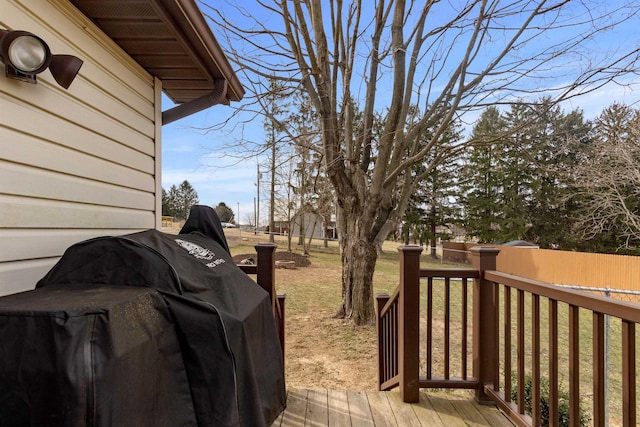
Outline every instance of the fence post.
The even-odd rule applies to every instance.
[[[498,337],[497,333],[498,311],[496,306],[497,298],[497,287],[491,282],[484,279],[484,271],[496,269],[496,258],[500,250],[494,247],[474,247],[470,249],[473,267],[479,271],[479,279],[474,279],[473,294],[473,374],[479,381],[479,387],[475,393],[475,400],[482,404],[492,404],[493,402],[484,391],[484,385],[498,386]]]
[[[405,402],[419,402],[419,308],[420,292],[419,288],[420,274],[420,255],[423,247],[417,246],[401,246],[398,250],[400,254],[400,282],[398,322],[398,337],[400,389],[401,398]]]

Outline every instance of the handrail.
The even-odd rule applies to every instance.
[[[484,277],[488,280],[531,293],[582,308],[631,321],[635,323],[640,323],[640,311],[637,304],[605,297],[600,295],[590,294],[585,292],[564,287],[556,286],[548,283],[521,277],[510,274],[497,271],[486,271]]]
[[[424,278],[428,277],[437,278],[461,278],[473,279],[479,277],[479,272],[477,269],[467,268],[420,268],[420,276]]]
[[[383,316],[389,311],[390,307],[397,303],[397,300],[399,297],[400,288],[398,286],[390,296],[386,294],[379,294],[380,296],[384,296],[387,300],[383,306],[379,314]]]
[[[592,351],[592,421],[595,426],[605,425],[606,411],[605,360],[607,349],[604,330],[607,315],[621,320],[621,361],[622,421],[624,425],[637,425],[636,363],[636,328],[640,321],[640,308],[632,303],[603,297],[497,271],[495,261],[499,249],[486,247],[471,248],[474,269],[421,268],[418,263],[421,248],[400,247],[400,283],[392,295],[377,295],[379,386],[382,391],[399,386],[403,402],[414,402],[417,398],[416,388],[465,388],[475,390],[477,400],[482,403],[495,403],[519,426],[539,425],[543,422],[541,372],[548,376],[549,425],[558,425],[560,404],[559,377],[560,354],[565,347],[570,355],[562,368],[569,376],[569,413],[571,425],[579,425],[584,410],[580,404],[581,357],[581,332],[579,312],[587,310],[592,313],[592,337],[584,339]],[[443,338],[438,351],[443,352],[444,375],[438,377],[432,372],[435,360],[432,356],[436,303],[440,311],[438,322],[442,322]],[[569,325],[567,344],[560,343],[558,323],[566,317]],[[417,318],[421,304],[426,304],[426,340],[416,332],[425,322]],[[452,356],[461,358],[460,376],[450,375],[449,360]],[[525,373],[531,375],[530,408],[525,408]],[[466,359],[470,340],[474,343],[470,353],[473,363],[471,375],[467,375]],[[420,360],[419,353],[426,356],[426,374],[416,374]],[[457,334],[461,335],[459,350],[450,351],[454,344],[449,337]],[[542,335],[548,333],[548,352],[543,348]],[[468,319],[472,319],[472,335],[466,333]],[[426,343],[426,349],[417,350],[418,340]],[[548,316],[543,316],[542,307],[548,307]],[[512,387],[518,398],[512,402]],[[459,297],[455,300],[451,296],[454,289]],[[472,290],[471,302],[466,296]],[[512,363],[515,381],[512,385]],[[561,316],[558,304],[563,307]]]
[[[548,360],[549,392],[549,424],[558,424],[559,385],[559,374],[558,303],[567,304],[569,325],[568,344],[569,400],[570,422],[574,425],[579,425],[584,411],[581,407],[580,380],[585,373],[580,371],[581,360],[584,356],[580,354],[581,338],[579,314],[580,310],[589,310],[592,314],[592,335],[589,340],[592,354],[592,381],[591,416],[593,425],[602,426],[606,424],[606,380],[605,355],[607,351],[605,335],[605,315],[621,320],[621,368],[623,407],[621,417],[624,425],[636,425],[636,351],[635,334],[636,326],[640,321],[640,310],[638,306],[624,301],[608,299],[601,296],[559,287],[543,282],[495,271],[485,271],[484,278],[491,281],[494,288],[502,287],[504,295],[501,302],[496,292],[496,307],[504,303],[504,312],[510,311],[511,290],[515,290],[517,298],[517,336],[518,354],[523,354],[527,334],[524,327],[525,294],[530,295],[531,303],[531,416],[525,413],[524,393],[524,361],[519,357],[516,371],[518,402],[511,402],[511,383],[510,372],[504,372],[503,379],[505,389],[501,391],[497,382],[492,385],[485,385],[485,392],[515,421],[522,425],[539,425],[542,421],[542,410],[540,402],[541,384],[541,344],[540,340],[541,326],[541,298],[548,300],[549,320],[549,356]],[[511,354],[510,343],[505,343],[502,352],[506,366],[511,364]],[[511,319],[505,316],[504,325],[505,330],[511,327]]]

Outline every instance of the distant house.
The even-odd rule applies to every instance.
[[[285,220],[278,219],[274,219],[274,228],[272,232],[276,234],[277,235],[288,235],[289,231],[289,222]]]
[[[53,54],[70,54],[84,61],[79,73],[67,90],[52,78],[51,67],[36,76],[37,85],[4,76],[6,64],[0,63],[0,247],[0,295],[31,289],[54,264],[68,246],[78,241],[97,236],[123,234],[161,226],[161,152],[162,126],[211,106],[241,100],[244,90],[194,0],[130,0],[108,1],[82,0],[2,0],[0,30],[20,30],[32,33],[45,41]],[[177,105],[173,109],[163,109],[161,97],[163,93]]]
[[[291,221],[291,229],[294,236],[298,236],[304,233],[306,237],[322,238],[326,237],[332,239],[337,238],[335,222],[331,221],[325,221],[325,218],[312,212],[305,212],[303,213],[299,211],[293,217]]]

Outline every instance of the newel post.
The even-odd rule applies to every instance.
[[[277,331],[278,331],[284,364],[285,340],[285,301],[286,295],[282,294],[276,294],[275,283],[275,251],[277,247],[274,243],[259,243],[254,246],[257,254],[257,260],[256,281],[269,295],[273,314],[275,319]]]
[[[254,246],[257,254],[257,266],[256,281],[262,288],[268,292],[271,301],[272,311],[276,306],[275,279],[275,266],[274,268],[276,244],[271,243],[259,243]]]
[[[400,254],[400,282],[398,322],[398,337],[400,389],[401,398],[405,402],[419,402],[419,330],[420,292],[419,287],[420,283],[420,255],[423,247],[417,246],[401,246],[398,250]]]
[[[478,279],[474,279],[473,294],[473,374],[479,381],[479,387],[475,393],[475,399],[481,404],[492,404],[493,402],[484,391],[484,386],[493,386],[498,384],[498,338],[497,334],[498,312],[496,305],[497,298],[497,287],[491,282],[484,279],[484,271],[496,269],[496,259],[500,249],[493,247],[473,247],[471,250],[473,267],[478,270],[480,274]]]

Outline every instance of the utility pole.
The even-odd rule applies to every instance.
[[[260,181],[261,175],[259,165],[259,160],[257,157],[257,198],[256,219],[256,234],[259,229],[260,217]]]
[[[269,226],[269,242],[274,244],[275,214],[275,179],[276,157],[277,152],[276,148],[275,135],[275,128],[273,125],[271,130],[272,134],[272,139],[271,141],[272,145],[271,174],[270,199]]]
[[[237,223],[239,234],[240,239],[241,237],[240,218],[239,202],[237,202],[237,218],[238,218]]]

